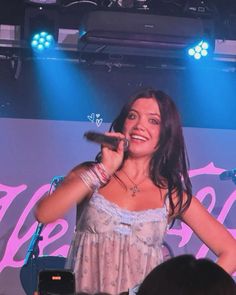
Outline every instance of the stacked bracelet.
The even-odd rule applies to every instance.
[[[105,185],[110,179],[110,176],[106,170],[106,169],[102,163],[98,163],[94,165],[93,164],[92,170],[94,171],[101,183],[101,185]]]
[[[92,166],[92,167],[81,173],[80,176],[81,180],[92,190],[97,190],[102,186],[106,184],[110,179],[110,176],[102,163],[98,163],[93,165]]]

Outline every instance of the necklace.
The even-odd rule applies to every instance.
[[[125,171],[121,170],[126,176],[128,179],[133,185],[133,186],[128,189],[131,191],[132,195],[131,193],[131,196],[134,197],[137,195],[135,194],[140,192],[140,187],[139,189],[140,184],[144,182],[146,179],[145,177],[141,182],[137,184],[129,177]]]

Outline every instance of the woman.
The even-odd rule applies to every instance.
[[[236,267],[236,242],[223,226],[209,214],[196,198],[192,197],[191,185],[187,171],[187,161],[179,115],[173,102],[164,92],[147,89],[136,94],[132,99],[122,110],[117,119],[113,122],[109,136],[116,136],[121,140],[116,151],[103,146],[98,162],[81,164],[72,170],[56,191],[39,202],[36,212],[36,218],[43,223],[51,222],[62,216],[73,206],[80,204],[80,215],[75,236],[70,249],[68,265],[75,270],[77,292],[86,292],[90,293],[103,292],[114,294],[125,292],[134,285],[141,283],[148,273],[157,265],[164,261],[161,247],[168,224],[176,218],[180,218],[190,226],[194,231],[218,257],[217,263],[223,267],[227,272],[232,273]],[[123,139],[129,140],[128,151],[124,151]]]

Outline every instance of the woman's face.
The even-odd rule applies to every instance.
[[[138,98],[133,104],[124,123],[123,133],[129,141],[129,153],[134,156],[152,156],[155,151],[157,150],[157,146],[159,141],[160,131],[160,125],[161,119],[159,106],[154,98]]]

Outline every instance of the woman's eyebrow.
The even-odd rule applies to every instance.
[[[155,116],[159,118],[160,120],[160,114],[156,113],[155,113],[150,112],[146,113],[146,115]]]
[[[160,117],[160,114],[156,113],[147,113],[150,115],[154,115]]]
[[[156,113],[155,113],[149,112],[151,113],[145,113],[148,115],[153,115],[158,117],[159,118],[160,118],[160,114]],[[139,111],[133,108],[131,108],[130,111],[135,111],[133,112],[139,113]]]

